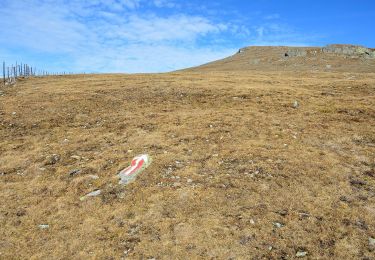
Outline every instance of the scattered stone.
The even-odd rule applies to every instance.
[[[16,115],[17,113],[16,112],[12,112],[12,115]]]
[[[70,176],[74,176],[81,173],[82,171],[79,169],[74,169],[70,171],[69,174]]]
[[[94,180],[100,179],[99,178],[99,176],[95,175],[88,175],[88,177]]]
[[[71,158],[77,160],[81,160],[81,157],[77,155],[73,155],[72,157],[71,155]]]
[[[297,257],[301,258],[306,256],[308,253],[305,251],[299,251],[296,253],[296,257]]]
[[[278,222],[275,222],[273,223],[274,227],[279,228],[283,227],[284,225],[283,224]]]
[[[45,160],[44,165],[53,165],[57,163],[60,159],[60,156],[56,154],[51,154],[53,155],[48,155]]]
[[[185,166],[181,163],[183,162],[178,161],[174,162],[176,163],[176,168],[180,169],[184,167]]]
[[[173,183],[173,187],[181,187],[181,183],[178,182],[174,182],[176,183]]]
[[[282,210],[275,212],[281,216],[286,217],[284,216],[288,215],[288,210]]]
[[[294,101],[293,106],[293,108],[297,109],[299,106],[299,105],[298,101]]]
[[[80,198],[81,201],[83,201],[89,197],[95,197],[101,194],[101,190],[95,190],[91,192]]]
[[[343,202],[350,202],[350,200],[345,196],[340,196],[339,200]]]
[[[310,214],[305,212],[300,212],[299,214],[299,218],[302,219],[309,218],[310,216]]]
[[[375,238],[369,237],[369,245],[370,247],[374,247],[375,249]]]
[[[187,179],[187,183],[192,183],[194,181],[191,179]]]
[[[240,239],[239,243],[242,245],[246,245],[247,244],[253,239],[253,236],[241,236]]]
[[[367,184],[366,182],[358,179],[352,179],[351,181],[350,179],[350,184],[356,187],[358,187],[363,186]]]
[[[368,230],[368,226],[364,220],[357,220],[355,223],[356,226],[363,230]]]
[[[49,225],[47,224],[40,224],[38,227],[41,229],[48,229],[49,227]]]
[[[19,209],[21,210],[17,211],[16,215],[19,217],[25,216],[27,212],[26,211],[25,209]]]
[[[126,195],[124,192],[122,192],[118,194],[118,198],[123,199],[127,196]]]
[[[255,225],[255,221],[252,219],[250,219],[250,224]]]

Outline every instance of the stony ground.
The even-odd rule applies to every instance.
[[[375,259],[375,106],[375,74],[327,73],[230,72],[182,73],[143,75],[89,75],[25,79],[10,87],[0,87],[0,231],[0,259],[268,259]],[[133,156],[146,152],[154,158],[151,166],[131,184],[125,187],[118,185],[117,172],[128,166]],[[80,201],[80,197],[96,189],[101,189],[101,195]]]

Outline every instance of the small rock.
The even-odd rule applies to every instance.
[[[176,164],[176,168],[179,169],[183,168],[185,166],[181,163],[177,163],[179,164]]]
[[[283,227],[283,224],[278,222],[274,222],[273,224],[276,228],[280,228]]]
[[[91,192],[80,198],[81,202],[82,201],[88,198],[89,197],[93,197],[97,196],[101,194],[101,190],[95,190]]]
[[[299,107],[299,105],[298,101],[294,101],[293,105],[293,109],[294,107],[295,109]]]
[[[350,202],[350,200],[345,196],[340,196],[339,199],[340,201],[345,202]]]
[[[181,187],[181,183],[178,182],[174,182],[176,183],[173,183],[173,187]]]
[[[12,115],[16,115],[16,112],[12,112]]]
[[[41,229],[48,229],[49,227],[49,225],[47,224],[40,224],[38,227]]]
[[[70,171],[69,174],[71,176],[72,176],[76,175],[82,172],[80,169],[74,169]]]
[[[350,184],[354,186],[358,186],[357,187],[363,186],[367,184],[365,181],[357,179],[352,179],[351,181],[350,179]]]
[[[45,160],[44,165],[53,165],[57,163],[60,159],[60,156],[56,154],[52,154],[52,155],[47,156]]]
[[[307,252],[305,251],[299,251],[296,253],[296,257],[300,257],[301,258],[306,256],[307,254]]]
[[[276,212],[278,214],[284,217],[287,215],[288,215],[288,210],[283,209],[285,210],[280,210]]]
[[[81,160],[81,157],[77,155],[73,155],[72,157],[71,155],[71,158],[77,160]]]
[[[375,238],[369,237],[369,246],[371,247],[375,247]]]
[[[309,218],[310,216],[310,214],[305,212],[300,212],[299,214],[299,218],[302,219]]]
[[[123,199],[127,196],[126,195],[124,192],[122,192],[118,194],[118,198]]]
[[[192,183],[194,181],[191,179],[187,179],[187,183]]]
[[[250,219],[250,224],[254,225],[255,223],[256,222],[252,219]]]

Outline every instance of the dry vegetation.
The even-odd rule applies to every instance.
[[[307,252],[305,259],[373,259],[375,250],[368,239],[375,237],[375,74],[288,72],[187,72],[147,75],[89,75],[37,78],[20,81],[13,87],[0,87],[0,258],[6,259],[295,259],[297,253]],[[125,187],[119,186],[116,174],[128,165],[133,156],[148,152],[153,158],[153,164],[131,184]],[[80,201],[79,197],[98,188],[104,192],[99,196]],[[292,108],[295,100],[299,103],[299,108]]]

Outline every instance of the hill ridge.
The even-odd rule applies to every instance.
[[[205,71],[214,70],[222,71],[245,70],[276,71],[280,70],[293,71],[322,71],[345,72],[375,72],[375,49],[366,47],[361,45],[345,44],[330,44],[322,47],[314,47],[306,46],[302,47],[284,46],[251,46],[240,48],[237,53],[224,59],[215,61],[197,67],[186,69],[190,71],[197,71],[201,70]]]

